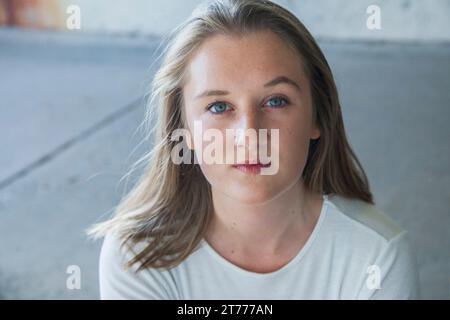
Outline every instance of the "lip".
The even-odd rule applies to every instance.
[[[266,164],[259,163],[251,164],[247,161],[246,163],[233,165],[233,168],[237,169],[245,173],[250,174],[259,174],[262,168],[270,167],[271,163],[270,162]]]

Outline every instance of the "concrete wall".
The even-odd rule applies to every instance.
[[[315,36],[322,38],[346,40],[429,41],[445,42],[450,41],[450,0],[338,0],[274,0],[296,14],[305,24]],[[197,0],[138,0],[122,1],[100,0],[53,0],[49,1],[37,0],[31,2],[23,0],[2,0],[0,4],[0,24],[6,24],[12,20],[17,24],[28,26],[66,29],[66,20],[69,15],[66,10],[71,5],[76,5],[80,8],[81,18],[81,30],[98,33],[137,33],[161,35],[168,32],[188,16],[194,7],[201,1]],[[376,5],[380,8],[381,30],[369,30],[365,24],[369,15],[366,11],[370,5]],[[15,13],[19,18],[13,19],[7,19],[8,12],[10,16]],[[55,2],[59,9],[55,11]]]
[[[275,0],[280,4],[292,11],[300,18],[315,36],[325,38],[348,39],[408,41],[450,41],[450,0],[424,0],[420,1],[404,0]],[[97,31],[115,31],[138,32],[162,34],[169,31],[187,17],[195,6],[202,1],[194,0],[177,1],[173,0],[132,0],[133,5],[126,6],[117,4],[112,6],[110,0],[100,0],[93,2],[89,0],[64,0],[73,4],[78,3],[81,10],[83,30]],[[365,24],[369,15],[366,11],[371,4],[379,5],[381,17],[381,30],[369,30]]]

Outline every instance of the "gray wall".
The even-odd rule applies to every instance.
[[[298,16],[312,32],[316,36],[323,38],[404,41],[450,41],[450,0],[423,0],[419,1],[405,0],[276,0],[276,2],[286,7]],[[195,0],[134,0],[130,1],[90,0],[61,0],[62,7],[72,4],[79,5],[81,12],[82,30],[96,32],[130,32],[161,35],[169,31],[190,14],[191,10],[201,1]],[[381,15],[381,30],[367,30],[366,21],[369,16],[366,12],[367,7],[374,4],[379,6]]]
[[[132,163],[151,146],[144,144],[138,145],[141,137],[137,128],[144,115],[143,94],[155,71],[155,65],[151,68],[161,38],[146,35],[165,33],[187,16],[197,1],[135,1],[131,4],[118,6],[109,1],[74,0],[82,11],[82,32],[52,33],[0,28],[0,155],[0,298],[98,298],[98,258],[100,243],[88,242],[84,230],[94,222],[105,218],[119,201],[126,184],[120,179]],[[382,30],[370,32],[365,28],[365,9],[368,1],[306,1],[280,1],[294,10],[317,37],[333,70],[339,90],[346,129],[351,143],[368,175],[377,205],[409,232],[418,260],[422,298],[449,299],[449,268],[450,146],[449,142],[450,89],[449,1],[377,1],[382,10]],[[78,264],[82,273],[82,290],[67,290],[66,285],[66,267]],[[136,32],[146,37],[129,37],[129,32]],[[386,44],[367,40],[390,40]],[[433,45],[429,40],[447,42]],[[343,10],[337,4],[348,4]]]

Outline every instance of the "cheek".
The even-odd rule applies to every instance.
[[[207,164],[203,163],[199,165],[204,176],[211,186],[216,187],[220,189],[226,189],[228,184],[224,183],[224,178],[226,181],[227,174],[225,165],[211,164]]]
[[[306,162],[310,139],[310,126],[304,123],[296,122],[298,124],[286,126],[280,130],[279,144],[280,152],[280,163],[285,167],[287,171],[295,171],[303,169]]]

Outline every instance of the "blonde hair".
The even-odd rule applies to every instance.
[[[116,208],[114,216],[109,220],[93,226],[88,232],[95,237],[101,237],[110,232],[117,234],[121,240],[122,245],[132,245],[145,240],[147,245],[128,262],[128,266],[141,262],[137,270],[148,268],[168,268],[178,265],[194,251],[206,232],[213,210],[210,186],[197,164],[174,164],[171,160],[170,153],[176,142],[169,139],[174,129],[187,128],[184,122],[182,89],[184,84],[186,67],[193,53],[205,39],[215,34],[244,35],[249,32],[270,30],[274,32],[299,54],[303,61],[310,81],[315,121],[321,133],[320,138],[311,141],[306,164],[302,176],[305,184],[310,190],[326,194],[332,193],[348,198],[358,199],[374,204],[368,181],[363,169],[347,140],[337,91],[331,70],[320,48],[303,24],[291,12],[268,0],[216,0],[206,2],[197,7],[186,21],[173,31],[164,52],[164,59],[152,82],[152,90],[144,122],[150,129],[152,122],[152,117],[156,117],[153,130],[148,130],[149,136],[153,134],[154,148],[144,156],[146,166],[138,182]]]

